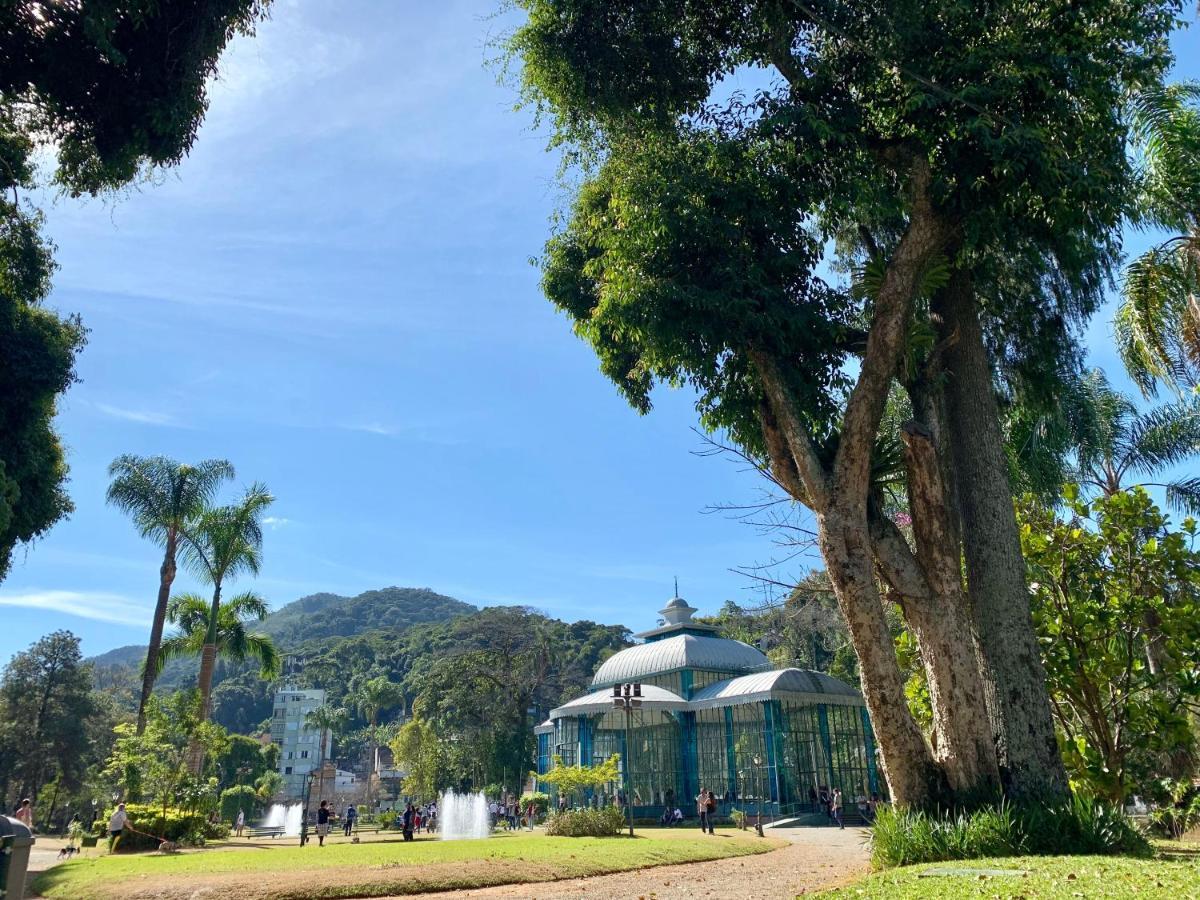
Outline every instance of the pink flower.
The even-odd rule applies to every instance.
[[[912,518],[907,512],[899,512],[894,517],[895,524],[901,527],[906,527],[912,525]]]

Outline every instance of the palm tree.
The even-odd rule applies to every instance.
[[[221,483],[234,477],[234,467],[227,460],[209,459],[190,467],[163,456],[143,457],[126,454],[115,459],[107,471],[112,480],[107,491],[107,501],[131,517],[140,534],[155,541],[164,548],[157,598],[143,673],[143,682],[137,717],[137,734],[143,734],[146,720],[146,707],[158,673],[155,661],[158,657],[171,587],[176,574],[176,559],[179,542],[186,525],[208,505]]]
[[[331,742],[332,736],[344,728],[348,720],[348,714],[346,709],[340,707],[334,708],[324,704],[307,713],[305,717],[305,725],[319,730],[318,772],[319,776],[318,801],[323,793],[326,738],[328,733]],[[304,813],[307,817],[307,808]]]
[[[372,769],[368,776],[368,794],[371,790],[372,781],[379,769],[377,730],[379,711],[402,704],[405,698],[402,686],[390,681],[384,674],[367,680],[361,684],[354,698],[357,708],[367,717],[370,731]]]
[[[1136,225],[1175,232],[1174,236],[1145,252],[1128,266],[1122,283],[1122,300],[1113,323],[1118,349],[1131,376],[1146,395],[1153,395],[1158,380],[1179,391],[1200,388],[1200,109],[1194,104],[1200,96],[1200,85],[1188,83],[1142,92],[1132,99],[1130,112],[1133,149],[1141,166]]]
[[[270,612],[266,603],[258,594],[243,592],[220,604],[216,632],[217,654],[237,662],[251,660],[258,663],[261,677],[268,679],[276,677],[280,669],[280,654],[269,636],[247,631],[246,624],[251,621],[262,621]],[[201,656],[210,631],[211,608],[208,599],[193,593],[184,593],[171,598],[167,615],[168,620],[179,627],[179,632],[163,641],[158,656],[158,671],[169,659],[190,656]]]
[[[225,581],[244,573],[257,574],[261,563],[262,526],[261,516],[274,499],[263,484],[255,484],[248,489],[242,499],[235,504],[205,510],[185,534],[186,539],[181,549],[185,561],[194,572],[213,587],[207,631],[202,649],[199,682],[201,701],[201,721],[210,719],[212,681],[217,653],[217,630],[220,619],[221,592]]]
[[[1164,481],[1142,480],[1156,478],[1165,470],[1200,453],[1200,403],[1177,402],[1139,413],[1130,398],[1112,389],[1101,370],[1093,370],[1080,380],[1076,400],[1082,413],[1077,419],[1077,454],[1078,476],[1081,485],[1095,489],[1105,496],[1112,496],[1134,485],[1164,488],[1168,507],[1191,514],[1200,513],[1200,477],[1185,477]]]

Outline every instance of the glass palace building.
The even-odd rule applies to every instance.
[[[752,815],[761,807],[764,816],[800,816],[818,811],[820,794],[840,787],[849,811],[857,796],[883,795],[873,736],[863,698],[852,686],[824,674],[795,668],[773,669],[766,655],[748,644],[717,636],[717,628],[691,620],[696,610],[676,596],[661,611],[663,625],[639,635],[644,642],[616,653],[596,670],[589,693],[552,710],[549,719],[535,729],[538,750],[537,773],[546,774],[558,756],[564,765],[598,765],[614,753],[621,754],[622,780],[607,792],[570,802],[624,802],[623,791],[628,783],[635,817],[655,817],[674,805],[693,815],[695,797],[702,787],[714,792],[722,815],[737,807]],[[613,705],[613,685],[640,683],[642,703],[632,714],[629,747],[626,743],[626,713]]]

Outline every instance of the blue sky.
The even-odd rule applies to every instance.
[[[757,497],[760,479],[731,462],[700,457],[690,396],[663,390],[653,415],[638,417],[599,373],[593,355],[539,293],[530,257],[539,253],[561,196],[554,158],[488,66],[488,40],[507,25],[489,1],[412,4],[276,0],[271,19],[227,53],[195,151],[179,168],[111,202],[48,198],[48,227],[59,248],[53,305],[81,313],[92,332],[58,422],[69,451],[75,514],[18,557],[0,592],[0,663],[50,629],[68,628],[81,636],[86,654],[145,640],[160,553],[104,502],[107,463],[121,452],[233,460],[241,482],[265,481],[277,496],[265,543],[265,571],[251,586],[277,606],[318,590],[349,594],[387,585],[426,586],[476,604],[523,603],[557,616],[649,627],[678,574],[682,594],[706,612],[728,599],[752,603],[759,595],[733,568],[772,556],[770,539],[706,506]],[[1105,311],[1088,332],[1095,360],[1116,376]],[[1177,41],[1180,58],[1200,59],[1194,32]],[[184,574],[176,589],[198,586]]]

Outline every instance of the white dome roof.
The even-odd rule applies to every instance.
[[[614,707],[612,689],[601,689],[580,697],[552,710],[550,714],[551,721],[569,715],[591,714],[608,711]],[[689,704],[683,698],[668,690],[654,685],[641,685],[641,708],[649,710],[686,710]]]
[[[631,681],[647,676],[686,668],[705,669],[732,672],[751,672],[770,667],[770,661],[762,652],[751,646],[736,640],[685,633],[638,645],[619,651],[602,664],[595,674],[591,684],[596,687]]]
[[[809,703],[862,706],[864,702],[861,694],[850,685],[825,673],[788,668],[745,675],[705,686],[692,695],[692,707],[699,709],[725,706],[787,696],[792,696]]]

